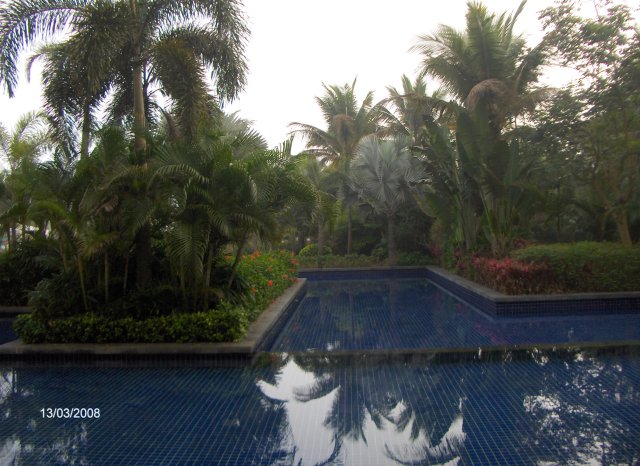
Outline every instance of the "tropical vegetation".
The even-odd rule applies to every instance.
[[[435,31],[419,36],[412,51],[420,56],[421,71],[414,79],[402,74],[400,87],[388,86],[388,95],[376,101],[372,91],[359,98],[355,80],[342,85],[323,84],[323,94],[315,98],[324,118],[324,127],[293,121],[290,139],[271,149],[246,119],[224,113],[222,104],[238,96],[246,81],[245,44],[248,32],[240,2],[233,0],[197,1],[143,0],[91,1],[20,0],[0,3],[0,83],[12,96],[19,79],[18,62],[31,49],[26,64],[43,63],[43,109],[22,117],[13,128],[0,127],[0,151],[6,167],[0,179],[0,225],[7,251],[0,262],[0,285],[6,289],[19,276],[22,289],[10,295],[15,305],[28,303],[34,312],[17,326],[33,341],[46,341],[45,332],[67,341],[83,341],[79,334],[99,334],[103,341],[198,340],[234,339],[295,278],[295,252],[304,266],[380,265],[438,263],[510,293],[577,290],[570,282],[605,283],[604,289],[635,289],[638,285],[620,277],[602,281],[606,260],[622,271],[621,261],[635,256],[640,232],[640,34],[628,7],[600,1],[597,17],[582,17],[575,2],[562,0],[540,13],[546,36],[532,45],[514,30],[525,1],[512,12],[494,13],[477,1],[468,3],[464,30],[442,25]],[[574,66],[581,75],[564,89],[552,89],[539,84],[546,65]],[[582,242],[543,253],[520,249],[523,245]],[[608,254],[588,245],[604,241],[620,243],[621,253]],[[302,154],[293,154],[294,137],[307,144]]]

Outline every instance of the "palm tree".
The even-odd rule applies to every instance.
[[[498,136],[508,117],[515,116],[532,107],[544,94],[544,90],[532,90],[532,85],[536,82],[545,59],[545,53],[542,43],[532,49],[527,49],[524,37],[513,34],[513,28],[518,17],[527,2],[523,0],[513,15],[489,13],[486,7],[478,2],[469,2],[466,17],[466,30],[459,31],[450,26],[441,25],[435,34],[423,35],[419,36],[419,41],[412,49],[423,54],[422,73],[431,75],[442,82],[445,90],[471,110],[482,100],[489,106],[492,129]]]
[[[382,140],[373,135],[364,138],[358,148],[356,157],[353,162],[352,171],[354,183],[362,199],[387,218],[387,227],[388,259],[391,266],[397,262],[397,248],[395,238],[395,226],[396,216],[400,207],[411,198],[410,191],[410,185],[419,181],[422,176],[422,172],[417,162],[412,157],[407,147],[407,141],[402,139]]]
[[[443,89],[437,89],[429,95],[427,91],[427,86],[423,76],[418,76],[414,83],[405,75],[401,76],[402,90],[391,86],[386,87],[390,96],[382,101],[383,106],[389,103],[393,105],[393,112],[385,107],[381,108],[386,121],[387,132],[391,135],[409,138],[411,146],[423,145],[426,118],[439,119],[445,116],[449,116],[453,103],[444,101],[445,95]]]
[[[328,86],[323,83],[324,95],[316,98],[327,126],[326,130],[307,124],[295,122],[290,124],[294,134],[300,134],[307,138],[307,152],[319,158],[325,163],[335,166],[342,178],[340,193],[343,203],[346,207],[348,216],[347,235],[347,254],[351,254],[352,246],[352,206],[358,198],[350,188],[349,176],[351,163],[361,139],[370,134],[374,134],[382,129],[380,125],[382,118],[381,105],[373,105],[373,92],[368,92],[359,106],[355,93],[356,79],[352,83],[341,86],[334,85]]]
[[[182,289],[185,300],[195,308],[208,308],[212,267],[225,245],[236,245],[236,254],[227,286],[231,287],[242,251],[253,234],[272,240],[278,232],[277,215],[288,208],[292,200],[306,198],[308,202],[312,195],[307,183],[300,174],[287,146],[270,151],[245,149],[241,146],[246,143],[250,149],[256,142],[240,131],[234,138],[218,134],[205,134],[195,143],[176,142],[158,151],[158,156],[151,164],[156,177],[165,178],[175,189],[168,203],[174,207],[173,222],[166,229],[167,248]]]
[[[8,162],[9,170],[3,181],[2,211],[0,215],[0,221],[3,225],[3,231],[7,231],[9,246],[15,246],[17,242],[17,226],[22,225],[23,233],[27,223],[27,210],[31,201],[36,167],[39,158],[51,144],[45,118],[42,113],[30,112],[19,118],[11,132],[0,125],[0,157]]]
[[[174,102],[174,109],[187,132],[194,131],[198,120],[210,107],[205,70],[210,69],[220,99],[233,99],[245,83],[246,64],[243,53],[244,41],[247,34],[239,4],[236,0],[190,1],[164,0],[122,0],[109,2],[94,0],[18,0],[7,4],[0,9],[0,82],[4,82],[11,97],[18,80],[17,61],[22,50],[40,36],[49,36],[70,29],[70,39],[45,52],[47,63],[61,65],[59,71],[72,73],[69,81],[74,92],[80,91],[78,95],[63,96],[58,85],[64,78],[47,66],[47,72],[52,80],[47,86],[47,101],[49,105],[62,102],[64,106],[55,111],[74,109],[85,114],[103,100],[104,89],[113,88],[112,111],[122,114],[132,108],[136,152],[146,149],[146,119],[149,109],[152,87],[157,86]],[[87,76],[76,76],[80,69]]]
[[[318,261],[320,260],[320,256],[324,254],[324,248],[325,230],[327,227],[331,230],[339,213],[339,205],[336,196],[331,192],[336,190],[332,183],[335,179],[331,170],[325,166],[315,157],[311,155],[305,155],[301,167],[302,173],[309,182],[314,192],[314,202],[311,208],[311,220],[316,224],[317,230],[317,247]]]

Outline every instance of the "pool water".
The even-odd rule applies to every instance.
[[[13,330],[13,326],[14,318],[0,318],[0,345],[17,339],[17,337]]]
[[[514,318],[492,317],[464,303],[425,279],[367,279],[369,280],[309,281],[302,299],[271,346],[271,351],[317,351],[469,348],[540,344],[556,344],[640,340],[640,314],[541,317],[537,318]]]
[[[192,367],[210,362],[190,362],[191,367],[170,367],[167,361],[123,363],[115,367],[104,367],[114,362],[95,362],[87,366],[0,362],[0,465],[151,465],[196,464],[219,465],[473,465],[640,464],[640,320],[636,315],[510,319],[492,319],[422,279],[309,281],[305,293],[266,353],[249,365],[220,361],[225,367]],[[50,408],[86,408],[100,417],[71,418],[42,416]],[[552,349],[554,343],[582,343],[582,347]],[[535,349],[535,344],[552,343],[545,349]]]
[[[497,358],[440,363],[423,354],[397,360],[358,355],[344,360],[311,354],[273,355],[261,365],[248,368],[6,368],[0,371],[0,464],[119,464],[152,465],[169,464],[396,465],[400,464],[497,465],[570,464],[636,464],[640,463],[640,357],[636,353],[608,354],[586,351],[532,351],[519,354],[510,352]],[[40,412],[43,407],[81,407],[101,409],[99,419],[45,419]]]

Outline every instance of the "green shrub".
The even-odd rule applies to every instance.
[[[23,306],[27,304],[29,292],[35,289],[39,282],[44,278],[50,277],[56,270],[55,265],[51,263],[51,257],[55,254],[53,245],[49,241],[40,238],[32,240],[19,242],[16,248],[0,253],[0,304],[6,305]]]
[[[181,312],[178,293],[170,287],[159,285],[154,288],[130,293],[126,301],[116,300],[107,307],[100,307],[98,297],[90,298],[90,302],[97,310],[93,313],[85,313],[76,286],[70,286],[78,277],[58,275],[42,282],[31,297],[35,310],[31,315],[21,316],[16,320],[14,327],[17,334],[27,343],[63,343],[67,342],[86,343],[135,342],[217,342],[238,340],[244,335],[249,324],[297,279],[297,261],[288,251],[277,251],[266,253],[256,252],[243,258],[238,267],[237,273],[248,293],[241,304],[222,299],[214,310],[205,312]],[[230,268],[231,258],[227,258],[226,268]]]
[[[307,268],[340,268],[363,267],[378,267],[387,265],[387,257],[380,258],[372,256],[352,254],[350,255],[338,255],[310,256],[298,256],[300,267]],[[415,253],[399,252],[397,266],[407,266],[430,265],[436,262],[431,256]]]
[[[90,305],[95,308],[95,313],[85,313],[78,287],[73,285],[77,280],[77,276],[60,274],[41,282],[29,301],[35,309],[31,315],[18,317],[14,326],[16,333],[27,343],[61,342],[96,343],[123,342],[216,342],[237,340],[243,336],[249,324],[297,279],[297,261],[289,252],[277,251],[264,254],[257,252],[243,258],[238,267],[238,279],[248,291],[242,305],[222,299],[213,311],[201,312],[180,312],[179,293],[168,285],[158,285],[150,289],[132,292],[125,299],[120,298],[111,302],[108,306],[100,305],[99,296],[89,296]],[[225,266],[228,270],[232,259],[228,258]]]
[[[310,243],[302,248],[298,253],[298,257],[317,256],[318,254],[318,247],[316,243]],[[323,246],[323,250],[322,255],[332,255],[332,249],[328,246]]]
[[[554,286],[565,292],[602,292],[625,291],[640,291],[640,246],[626,247],[616,243],[581,242],[531,246],[514,251],[511,256],[518,260],[548,265],[554,278]]]
[[[263,252],[257,251],[249,255],[244,256],[238,267],[238,274],[246,283],[249,288],[244,302],[249,320],[252,321],[278,297],[297,280],[297,273],[298,261],[290,252],[284,251]]]
[[[29,306],[36,317],[41,320],[45,320],[66,317],[85,312],[78,275],[74,270],[69,272],[61,272],[40,281],[35,288],[35,290],[29,293]],[[88,301],[91,305],[95,303],[95,297],[89,292]]]
[[[398,266],[408,266],[431,265],[435,265],[438,261],[430,255],[427,255],[418,253],[402,252],[398,252]]]
[[[335,255],[313,256],[299,257],[299,266],[305,268],[338,268],[361,267],[369,267],[382,265],[382,263],[373,257],[355,254],[349,255]]]
[[[91,343],[136,342],[140,343],[163,342],[219,342],[238,341],[245,333],[249,322],[242,308],[224,308],[212,311],[171,315],[142,320],[136,320],[130,317],[115,320],[92,314],[82,314],[62,319],[56,319],[47,322],[36,318],[32,315],[20,315],[14,323],[14,330],[25,343]]]

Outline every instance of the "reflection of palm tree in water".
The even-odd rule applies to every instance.
[[[257,385],[266,397],[286,404],[288,435],[283,436],[282,449],[289,449],[294,464],[324,464],[338,459],[357,458],[361,464],[418,464],[426,462],[443,462],[455,460],[458,451],[465,438],[462,428],[462,402],[455,394],[444,400],[451,392],[438,387],[440,377],[432,376],[420,366],[413,370],[388,364],[371,364],[341,365],[340,361],[308,355],[287,359],[276,377],[275,385],[260,380]],[[430,396],[438,390],[441,392],[438,397]]]

